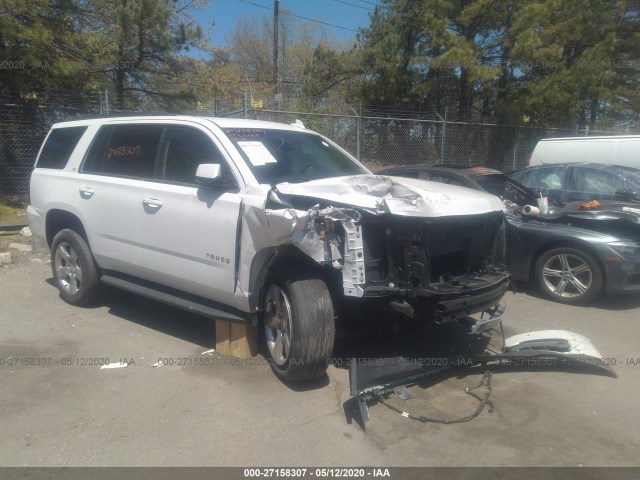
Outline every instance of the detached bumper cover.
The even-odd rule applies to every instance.
[[[401,357],[389,358],[382,358],[372,361],[361,362],[356,359],[351,360],[349,373],[351,394],[355,403],[361,426],[368,420],[368,403],[372,403],[386,395],[422,381],[426,378],[451,369],[464,367],[471,368],[479,365],[524,368],[543,368],[552,371],[562,367],[584,366],[593,368],[600,373],[613,377],[618,377],[603,357],[588,338],[572,332],[559,330],[548,330],[524,333],[505,339],[501,353],[486,352],[480,355],[458,355],[440,358],[427,364],[420,359],[414,360]],[[471,332],[472,336],[496,327],[502,331],[501,320],[504,314],[504,307],[497,307],[488,320],[480,321],[473,326]]]

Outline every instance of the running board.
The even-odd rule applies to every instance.
[[[243,316],[243,312],[234,313],[226,311],[221,308],[217,308],[212,305],[205,304],[206,298],[199,302],[199,297],[189,295],[190,298],[181,297],[178,292],[168,291],[162,291],[128,280],[110,275],[105,274],[99,278],[104,284],[152,299],[179,308],[213,319],[241,323],[247,323],[247,318]]]

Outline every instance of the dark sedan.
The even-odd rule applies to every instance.
[[[549,215],[527,216],[522,213],[522,207],[535,204],[538,194],[498,171],[486,168],[459,168],[425,165],[388,168],[377,174],[407,177],[440,182],[486,191],[502,198],[504,202],[507,221],[507,266],[515,280],[534,281],[548,297],[557,301],[570,304],[586,303],[603,292],[610,293],[640,292],[640,209],[635,205],[603,201],[599,208],[588,210],[580,207],[582,202],[572,202],[561,206],[551,205]]]
[[[566,163],[534,166],[513,172],[510,176],[524,185],[541,193],[554,201],[563,203],[572,201],[605,200],[613,200],[640,203],[640,170],[634,168],[611,165],[588,163]]]

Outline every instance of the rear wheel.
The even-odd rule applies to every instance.
[[[544,252],[536,262],[535,272],[537,284],[547,297],[562,303],[571,304],[579,304],[586,303],[594,299],[602,291],[603,279],[602,271],[598,263],[592,255],[580,249],[568,247],[560,247]]]
[[[53,276],[62,298],[67,302],[73,305],[80,306],[90,303],[96,299],[99,292],[99,282],[97,268],[89,247],[85,240],[73,230],[63,228],[54,238],[51,247],[51,262]]]
[[[273,283],[267,288],[264,304],[264,323],[266,342],[272,362],[272,368],[277,375],[288,381],[302,381],[320,377],[325,373],[333,347],[335,334],[334,314],[331,297],[326,283],[319,279],[312,278]]]

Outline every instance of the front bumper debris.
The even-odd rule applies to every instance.
[[[389,394],[394,393],[405,400],[412,397],[406,387],[417,384],[427,378],[446,371],[459,368],[494,367],[522,369],[533,368],[552,371],[564,368],[582,367],[591,368],[595,372],[613,377],[617,376],[588,338],[576,333],[560,330],[551,330],[528,332],[504,339],[502,321],[506,310],[504,306],[498,306],[488,312],[489,318],[474,321],[469,330],[470,346],[486,338],[487,334],[496,331],[502,335],[502,346],[498,352],[487,346],[481,354],[467,353],[458,353],[447,357],[424,359],[412,359],[401,357],[359,360],[351,359],[349,367],[350,391],[352,398],[344,405],[348,420],[355,419],[363,428],[369,417],[369,405],[381,401]],[[439,423],[456,423],[452,421],[443,421]]]

